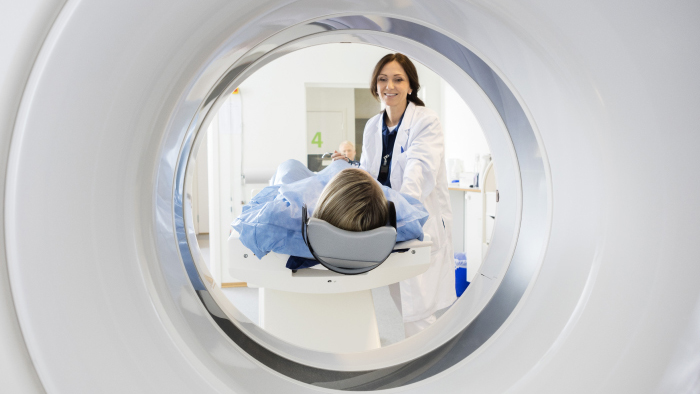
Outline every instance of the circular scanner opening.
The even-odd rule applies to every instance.
[[[187,273],[199,297],[215,322],[242,350],[278,372],[303,382],[336,389],[367,390],[395,387],[419,381],[440,373],[464,359],[491,337],[514,309],[533,276],[546,235],[543,218],[547,212],[546,180],[542,152],[522,106],[497,72],[465,46],[445,35],[422,25],[392,18],[369,16],[344,16],[315,21],[286,29],[257,46],[235,61],[202,99],[197,114],[188,126],[176,168],[174,203],[178,242]],[[471,287],[452,308],[429,330],[389,347],[360,353],[337,355],[302,348],[279,340],[260,329],[236,309],[227,305],[213,278],[208,277],[205,260],[197,243],[193,206],[187,197],[188,179],[195,174],[197,166],[188,164],[188,160],[202,143],[204,133],[197,133],[212,123],[215,114],[232,92],[257,70],[276,58],[303,48],[334,42],[339,43],[364,43],[404,53],[438,73],[470,106],[479,120],[493,153],[495,170],[498,174],[499,208],[490,249]],[[222,66],[212,61],[212,70]]]
[[[184,223],[191,223],[197,238],[193,254],[202,256],[206,266],[198,266],[201,275],[212,278],[235,308],[259,327],[265,321],[267,331],[293,344],[315,350],[347,353],[366,350],[359,341],[338,340],[332,348],[321,347],[317,336],[343,337],[329,330],[306,336],[306,331],[317,330],[307,319],[288,319],[276,327],[270,316],[263,318],[260,303],[265,297],[258,289],[259,284],[236,264],[257,260],[250,249],[234,255],[230,244],[231,225],[241,213],[244,206],[257,212],[260,206],[250,201],[271,183],[278,166],[289,160],[316,173],[327,167],[331,160],[323,153],[350,148],[350,159],[360,161],[363,154],[363,134],[366,122],[381,111],[382,103],[370,94],[368,81],[377,60],[391,51],[372,45],[339,43],[319,45],[295,51],[268,63],[240,84],[224,103],[207,128],[200,130],[188,164],[191,176],[185,180],[186,195],[193,214]],[[494,212],[484,213],[475,167],[481,165],[481,174],[485,173],[490,151],[478,121],[453,88],[431,70],[414,60],[421,85],[418,97],[440,116],[444,140],[451,204],[455,210],[451,224],[457,265],[455,276],[462,281],[455,290],[459,295],[477,274],[483,253],[487,250],[495,214],[495,176],[490,177],[489,206]],[[371,291],[378,329],[379,346],[384,347],[405,339],[404,328],[396,289],[384,285]],[[250,218],[262,228],[270,222],[248,212],[245,218]],[[332,314],[319,312],[320,318],[343,320]],[[465,226],[473,236],[465,240]],[[329,272],[320,265],[310,269]],[[285,217],[285,211],[273,221],[278,222]],[[439,318],[449,306],[435,313]],[[285,253],[286,247],[279,247],[279,253]],[[315,199],[304,201],[311,205]],[[469,260],[468,269],[462,266]]]

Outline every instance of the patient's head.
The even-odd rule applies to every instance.
[[[356,152],[354,145],[349,141],[345,141],[341,142],[337,151],[348,157],[349,160],[355,160]]]
[[[313,216],[327,222],[336,227],[350,231],[365,231],[377,228],[386,224],[388,217],[388,210],[387,201],[379,184],[365,170],[350,168],[341,171],[326,185],[320,197]]]

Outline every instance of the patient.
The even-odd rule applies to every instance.
[[[343,160],[335,161],[318,173],[311,172],[300,161],[288,160],[280,165],[272,180],[273,185],[266,187],[243,206],[241,214],[231,225],[239,234],[241,242],[260,259],[271,251],[282,254],[313,259],[301,235],[302,206],[306,205],[310,216],[323,220],[338,228],[350,231],[366,231],[386,225],[388,213],[387,200],[394,202],[396,213],[397,242],[423,238],[422,226],[428,219],[427,211],[419,201],[412,197],[381,185],[362,169],[354,168]]]
[[[365,171],[357,168],[348,168],[341,171],[329,182],[320,195],[318,204],[313,216],[341,229],[351,231],[367,231],[386,225],[388,214],[387,201],[380,184]]]

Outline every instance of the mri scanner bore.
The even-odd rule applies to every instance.
[[[521,106],[493,70],[469,50],[442,34],[412,22],[380,18],[376,20],[362,16],[345,16],[312,22],[270,37],[247,54],[243,63],[231,65],[220,79],[188,128],[176,166],[174,205],[176,219],[182,211],[183,222],[175,221],[180,253],[189,278],[204,306],[216,324],[237,346],[263,364],[298,381],[342,389],[369,389],[397,387],[412,381],[422,381],[451,367],[474,351],[498,329],[523,294],[523,284],[532,279],[535,267],[525,257],[537,252],[544,233],[543,222],[533,221],[547,204],[547,199],[540,195],[545,190],[533,186],[543,182],[542,150],[537,151],[532,129]],[[236,86],[244,94],[242,82],[260,68],[281,56],[301,49],[331,42],[367,43],[408,54],[443,75],[449,75],[449,83],[460,87],[460,96],[467,98],[476,85],[487,94],[474,101],[477,106],[487,97],[495,107],[479,107],[479,123],[489,124],[490,147],[497,159],[501,197],[499,204],[499,225],[493,228],[492,244],[480,271],[471,286],[479,290],[465,292],[457,303],[430,327],[413,337],[386,347],[378,347],[376,322],[351,317],[372,315],[369,289],[405,279],[421,273],[429,252],[426,242],[402,245],[408,256],[393,255],[377,269],[364,276],[321,278],[326,287],[320,287],[318,275],[309,270],[289,281],[290,271],[276,272],[283,265],[272,256],[265,264],[267,273],[259,276],[262,261],[252,267],[244,261],[241,268],[246,271],[251,283],[263,283],[261,326],[253,324],[228,304],[222,302],[223,297],[213,278],[199,274],[206,263],[196,243],[190,199],[183,188],[185,175],[193,172],[195,167],[187,165],[190,152],[196,151],[199,143],[196,131],[206,126],[213,116],[213,110],[223,106]],[[323,322],[317,319],[325,310],[319,300],[336,300],[325,305],[326,310],[338,310],[327,305],[343,303],[343,297],[352,297],[357,308],[342,315],[353,321],[366,321],[361,335],[346,335],[340,330],[326,329],[326,333],[338,333],[337,339],[330,335],[317,336],[315,343],[293,346],[302,333],[275,331],[272,327],[289,327],[290,319],[315,319],[320,328]],[[310,305],[311,313],[286,316],[281,312],[292,310],[283,306],[291,301],[296,305]],[[530,237],[524,254],[518,254],[518,225],[530,229],[520,235]],[[351,338],[359,338],[359,347],[344,349],[335,347]],[[312,291],[331,293],[333,296],[305,298],[298,296]],[[228,253],[247,257],[235,242],[229,245]],[[392,34],[374,33],[397,31],[402,36],[418,43],[408,44]],[[498,290],[503,284],[517,291],[498,294]],[[463,84],[465,72],[477,85]],[[518,133],[518,143],[513,145],[508,133]],[[518,171],[527,171],[529,177],[521,178]],[[407,261],[399,268],[395,262],[400,259]],[[244,178],[253,180],[255,173],[248,173]],[[323,338],[331,338],[328,344],[320,343]],[[490,316],[481,321],[476,316]],[[260,327],[270,327],[271,334]],[[292,333],[293,340],[283,336]],[[535,193],[524,201],[520,198]],[[533,213],[521,217],[522,212]]]
[[[695,393],[698,387],[700,300],[698,178],[700,59],[699,3],[650,1],[442,0],[427,1],[217,0],[86,1],[34,0],[6,3],[0,13],[0,148],[4,201],[0,269],[1,392],[29,393],[326,393],[341,390],[417,393]],[[470,172],[481,171],[478,186],[484,192],[489,170],[498,175],[498,208],[487,252],[467,290],[436,322],[418,334],[383,347],[372,341],[381,324],[367,324],[352,349],[324,350],[326,343],[293,343],[266,329],[300,316],[286,316],[285,294],[298,294],[299,305],[313,302],[309,320],[330,307],[299,290],[319,287],[317,269],[300,270],[296,276],[271,254],[246,271],[252,282],[268,284],[258,302],[266,311],[255,320],[224,293],[251,288],[221,288],[232,280],[224,267],[230,224],[254,188],[262,189],[283,156],[305,164],[339,144],[295,125],[343,122],[346,131],[354,128],[349,115],[308,113],[307,99],[348,82],[317,79],[299,87],[306,99],[293,99],[288,85],[270,84],[260,91],[246,87],[268,65],[327,44],[349,48],[364,43],[387,52],[401,52],[439,74],[469,106],[489,144],[487,149],[446,165],[461,190],[475,184]],[[329,277],[324,297],[337,302],[352,293],[357,306],[346,318],[374,313],[373,289],[388,285],[383,279],[417,274],[424,266],[427,240],[405,244],[400,266],[390,257],[367,275]],[[229,116],[251,108],[256,92],[298,109],[286,115],[263,106],[256,116]],[[289,152],[270,156],[266,145],[247,150],[244,145],[271,139]],[[198,210],[194,191],[208,188],[209,211]],[[494,158],[488,171],[470,168],[477,155]],[[196,232],[209,225],[208,249],[198,247]],[[437,93],[422,75],[428,105],[440,104],[430,96]],[[471,191],[452,190],[460,194],[468,215]],[[274,125],[255,134],[248,121]],[[452,148],[467,149],[467,144],[446,144],[446,158]],[[649,186],[649,180],[666,179],[661,188]],[[447,133],[450,115],[439,114]],[[354,58],[345,64],[360,69]]]
[[[276,328],[263,300],[270,301],[269,288],[265,290],[242,270],[237,260],[265,255],[272,249],[282,254],[311,257],[299,233],[300,209],[290,210],[290,185],[278,198],[283,207],[272,209],[273,196],[267,184],[287,183],[310,177],[312,172],[300,163],[306,156],[308,167],[316,170],[317,151],[327,151],[339,145],[357,143],[356,158],[362,159],[363,133],[368,120],[384,108],[385,103],[372,96],[369,88],[375,61],[389,50],[361,44],[327,44],[298,50],[275,60],[261,68],[241,83],[220,110],[191,160],[195,169],[188,183],[192,197],[194,227],[209,270],[221,285],[229,300],[252,321],[289,342],[319,350],[356,352],[367,349],[367,344],[358,345],[347,336],[361,336],[362,329],[342,318],[352,298],[347,299],[331,312],[316,311],[325,325],[307,317],[288,318]],[[445,139],[450,147],[450,180],[441,172],[439,181],[450,186],[451,205],[456,211],[454,248],[450,244],[449,267],[451,277],[441,291],[455,298],[475,275],[485,251],[482,240],[490,238],[481,225],[486,217],[493,221],[493,215],[486,215],[481,202],[481,190],[474,185],[476,171],[466,172],[479,156],[487,156],[489,150],[479,124],[470,110],[449,84],[425,66],[418,64],[422,89],[414,89],[423,100],[430,100],[427,105],[444,118]],[[365,325],[377,325],[370,347],[395,343],[405,337],[398,284],[373,289],[367,313],[354,317]],[[399,243],[419,236],[405,221],[417,216],[407,211],[412,205],[398,204]],[[208,224],[217,221],[223,224],[239,215],[244,202],[245,220],[238,219],[235,233],[248,247],[230,244],[229,232]],[[321,176],[322,182],[298,185],[293,195],[306,195],[309,203],[313,203],[330,176]],[[222,193],[224,201],[241,202],[222,209],[212,208],[210,195]],[[288,293],[286,309],[293,309],[296,303],[304,303],[306,309],[311,308],[308,299],[291,301],[294,296]],[[221,239],[222,253],[211,253],[211,238]],[[346,340],[318,339],[342,329]],[[264,94],[273,86],[286,92],[283,96]],[[264,226],[260,219],[263,207],[271,221]],[[220,145],[222,136],[233,136],[242,147],[233,147],[234,141],[227,139]],[[452,254],[463,256],[455,272]],[[268,152],[262,157],[245,155],[256,151]],[[303,263],[289,261],[286,267],[297,268]],[[454,289],[455,273],[462,288]],[[412,199],[414,205],[424,212],[423,205]],[[241,182],[218,182],[233,177]],[[429,298],[440,289],[434,288],[427,293]],[[387,278],[388,283],[398,283],[398,278]],[[422,214],[420,224],[425,222],[428,214]],[[278,113],[278,117],[264,116],[271,112]],[[290,276],[287,281],[304,280]],[[228,249],[240,250],[234,255]],[[280,268],[285,262],[275,261]],[[281,161],[281,167],[271,170]],[[390,199],[405,198],[397,195]]]

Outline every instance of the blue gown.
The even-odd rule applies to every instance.
[[[308,258],[313,258],[301,236],[301,208],[305,202],[311,216],[312,215],[324,186],[339,172],[352,166],[343,160],[335,161],[325,169],[315,174],[298,161],[288,160],[279,166],[273,180],[273,185],[263,189],[243,207],[241,215],[232,223],[232,227],[239,233],[241,242],[260,259],[271,251],[283,254]],[[414,198],[382,185],[383,191],[387,199],[394,202],[397,214],[397,242],[423,238],[422,226],[428,220],[428,213],[420,202]]]

